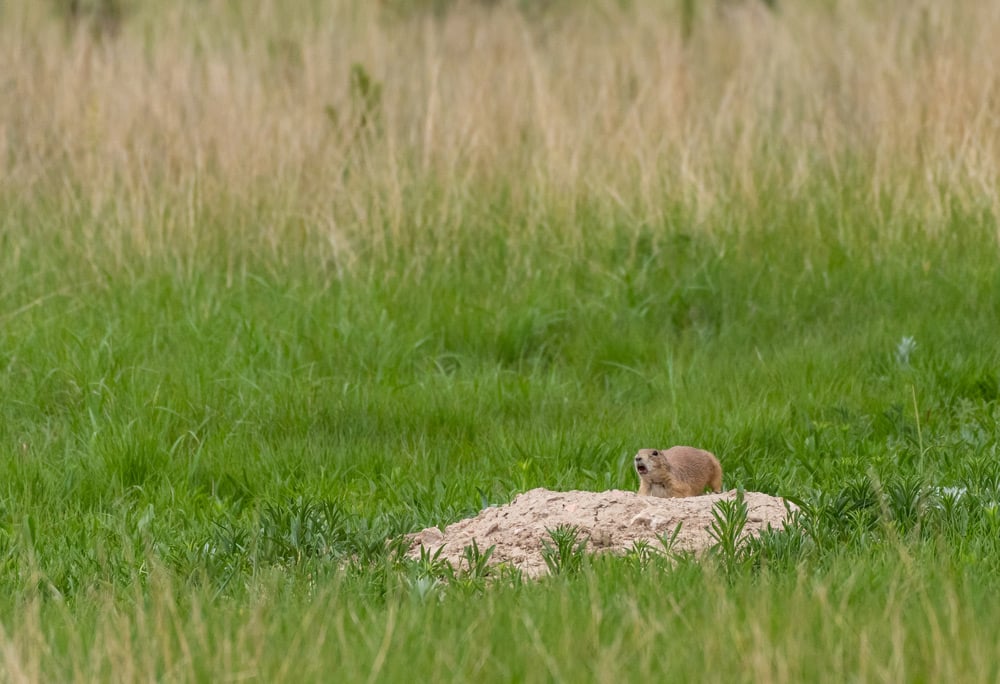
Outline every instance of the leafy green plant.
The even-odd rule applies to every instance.
[[[656,553],[655,549],[648,540],[642,539],[636,539],[626,553],[626,557],[632,560],[638,569],[645,570],[649,565],[651,560]]]
[[[662,552],[666,554],[669,557],[675,557],[677,552],[675,550],[676,544],[683,525],[683,521],[678,521],[672,532],[662,534],[657,537],[662,547]]]
[[[919,527],[935,502],[936,497],[920,477],[900,477],[892,480],[884,485],[884,495],[889,517],[901,532],[906,533]]]
[[[812,537],[807,531],[803,513],[800,509],[788,510],[788,517],[778,529],[769,526],[756,535],[746,537],[743,553],[748,564],[757,572],[766,568],[774,571],[791,571],[815,556],[817,548]]]
[[[547,529],[552,543],[543,540],[541,554],[550,575],[556,575],[571,576],[577,574],[583,569],[586,558],[586,547],[589,540],[585,537],[581,538],[581,530],[573,525],[561,525],[553,529]]]
[[[261,509],[259,520],[260,532],[259,544],[256,550],[256,560],[268,562],[279,561],[297,563],[308,557],[331,557],[337,550],[345,545],[348,536],[342,511],[329,501],[319,501],[300,496],[294,500],[278,504],[267,501]]]
[[[445,546],[441,545],[437,550],[432,553],[431,550],[421,545],[419,558],[416,562],[417,578],[427,579],[427,578],[436,580],[453,578],[455,574],[454,569],[447,559],[441,558]]]
[[[463,558],[466,563],[466,567],[463,572],[467,576],[474,579],[482,579],[491,575],[491,567],[489,561],[495,548],[495,544],[483,550],[479,550],[477,542],[474,538],[472,544],[467,546],[463,550]]]
[[[713,520],[709,528],[709,534],[715,543],[711,548],[713,555],[720,559],[727,571],[734,571],[745,556],[745,547],[742,535],[747,521],[748,511],[744,496],[744,492],[740,489],[733,500],[725,499],[720,500],[714,504],[712,511]]]

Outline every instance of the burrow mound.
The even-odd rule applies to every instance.
[[[737,491],[683,498],[664,498],[642,497],[633,492],[614,490],[599,492],[576,491],[560,492],[539,488],[518,495],[510,504],[483,509],[477,516],[451,524],[443,531],[434,526],[409,536],[409,557],[419,559],[422,547],[433,554],[443,547],[440,557],[449,561],[457,569],[464,566],[464,549],[475,541],[480,551],[494,546],[490,564],[507,563],[519,569],[529,578],[544,575],[547,570],[541,554],[543,541],[553,543],[547,530],[563,525],[573,525],[581,531],[581,538],[589,537],[588,551],[625,553],[638,540],[647,540],[659,548],[658,535],[672,535],[678,524],[682,523],[674,548],[679,551],[701,552],[715,543],[709,533],[713,507],[720,500],[735,499]],[[744,492],[748,518],[743,535],[756,535],[769,526],[780,529],[794,505],[780,498],[757,492]]]

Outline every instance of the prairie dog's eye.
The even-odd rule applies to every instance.
[[[650,455],[655,457],[659,455],[659,451],[657,450],[652,450],[651,454]]]

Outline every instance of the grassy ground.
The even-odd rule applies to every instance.
[[[717,681],[998,681],[1000,538],[1000,272],[997,268],[1000,171],[1000,80],[994,72],[1000,16],[988,3],[808,3],[769,10],[766,4],[621,3],[301,2],[83,3],[80,15],[61,2],[0,4],[0,164],[0,656],[4,680],[409,680],[572,681],[676,677]],[[727,485],[792,497],[805,509],[799,527],[703,562],[638,553],[534,583],[499,574],[401,560],[386,538],[464,517],[530,488],[634,488],[630,459],[636,448],[694,443],[720,455]]]

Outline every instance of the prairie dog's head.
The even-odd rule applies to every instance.
[[[669,475],[669,466],[663,451],[656,449],[640,449],[635,457],[634,462],[636,471],[641,480],[647,480],[651,482],[662,482],[666,480]]]

